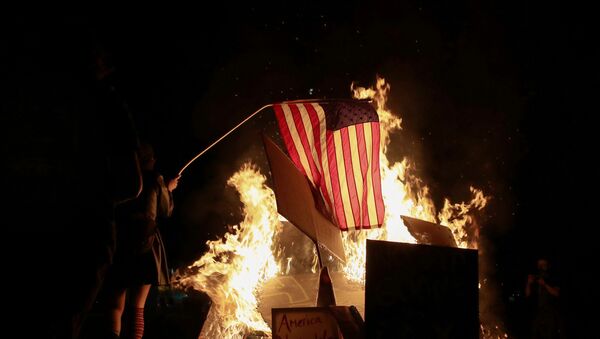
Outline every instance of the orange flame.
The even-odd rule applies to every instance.
[[[208,242],[209,250],[189,268],[198,272],[180,279],[182,285],[206,292],[210,297],[213,303],[209,317],[201,333],[201,337],[212,338],[235,338],[251,332],[261,332],[270,333],[270,329],[257,310],[256,292],[264,282],[279,273],[279,266],[275,261],[272,252],[273,238],[280,224],[277,216],[274,192],[264,184],[266,179],[253,165],[246,164],[228,180],[228,185],[236,187],[244,207],[244,220],[234,228],[234,232],[225,234],[224,239]]]
[[[274,276],[288,271],[293,258],[280,256],[276,251],[277,234],[281,226],[278,215],[273,191],[265,185],[265,177],[252,165],[246,164],[228,180],[228,184],[236,188],[244,205],[244,221],[234,228],[234,232],[225,234],[222,240],[208,241],[209,251],[189,268],[197,273],[189,274],[180,280],[180,284],[206,292],[214,302],[199,337],[216,338],[242,337],[250,332],[261,332],[268,335],[272,332],[257,310],[257,293],[264,282]],[[366,231],[346,232],[342,234],[347,263],[343,269],[347,279],[364,284],[366,252],[366,239],[378,239],[391,241],[415,243],[414,237],[409,233],[400,216],[405,215],[445,225],[451,229],[459,246],[476,248],[477,239],[467,232],[467,227],[474,221],[470,213],[484,208],[488,199],[481,191],[471,187],[473,198],[469,203],[452,203],[446,198],[443,209],[437,213],[428,188],[415,174],[414,166],[407,158],[393,163],[386,157],[391,133],[401,129],[401,119],[385,107],[390,87],[383,78],[378,78],[374,89],[351,86],[355,98],[372,98],[376,104],[381,126],[381,148],[380,161],[383,196],[386,208],[384,224],[381,228]]]
[[[376,105],[380,121],[381,135],[381,145],[380,163],[382,182],[382,191],[386,210],[383,227],[377,230],[363,231],[353,234],[343,234],[344,246],[348,260],[344,270],[348,279],[354,281],[364,283],[366,252],[366,239],[375,239],[399,242],[416,243],[401,219],[401,214],[432,222],[438,223],[434,204],[429,194],[429,189],[414,173],[414,165],[406,158],[399,162],[391,163],[387,156],[391,133],[401,128],[401,119],[392,113],[386,106],[390,85],[382,78],[378,78],[375,88],[367,88],[351,86],[355,99],[373,99]],[[452,204],[447,198],[443,209],[438,215],[439,223],[452,229],[457,245],[464,248],[473,243],[469,241],[465,227],[473,221],[470,215],[473,210],[485,207],[487,200],[481,190],[470,188],[474,196],[472,202]]]
[[[470,236],[467,232],[466,227],[474,222],[473,218],[471,214],[473,210],[481,210],[487,205],[488,198],[484,196],[482,191],[472,187],[469,188],[474,197],[469,203],[459,203],[453,204],[447,199],[445,199],[444,206],[438,215],[440,222],[440,224],[448,227],[452,230],[456,241],[459,247],[466,248],[477,248],[478,232],[476,232]]]

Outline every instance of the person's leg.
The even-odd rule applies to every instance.
[[[59,295],[65,296],[63,303],[64,310],[58,311],[60,319],[57,324],[57,337],[79,338],[86,318],[93,306],[100,291],[109,268],[112,264],[116,245],[115,225],[109,210],[113,208],[100,205],[90,207],[82,207],[77,221],[84,220],[72,229],[69,237],[65,240],[64,259],[60,261],[66,269],[63,275],[65,283],[59,287]]]
[[[133,329],[132,334],[132,338],[139,339],[143,338],[144,328],[144,309],[145,305],[151,286],[150,284],[136,287],[131,289],[132,320]]]
[[[121,288],[107,292],[107,297],[106,301],[107,313],[109,323],[110,331],[117,336],[121,335],[122,321],[122,317],[125,307],[126,299],[126,295],[127,289]]]

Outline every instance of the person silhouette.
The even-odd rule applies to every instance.
[[[142,338],[144,331],[144,309],[149,292],[152,285],[166,285],[170,284],[169,274],[164,247],[159,229],[159,218],[171,216],[174,207],[172,193],[178,185],[179,176],[171,179],[166,183],[162,175],[155,171],[155,158],[152,146],[147,143],[142,143],[140,149],[140,162],[143,173],[143,190],[139,197],[120,205],[117,209],[117,249],[114,262],[107,275],[105,287],[107,324],[109,335],[117,338],[121,335],[124,324],[128,324],[128,334],[133,338]],[[126,307],[128,296],[130,307]],[[128,313],[127,321],[122,321]]]
[[[525,291],[525,297],[532,301],[532,325],[531,330],[533,339],[543,339],[564,338],[564,328],[562,318],[560,311],[560,295],[561,293],[558,280],[551,270],[550,261],[546,258],[542,256],[537,259],[536,264],[536,272],[528,275]]]

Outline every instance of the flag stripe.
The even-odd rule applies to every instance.
[[[359,166],[361,175],[357,177],[357,181],[360,181],[362,190],[360,195],[361,211],[361,225],[366,228],[370,228],[371,226],[369,211],[369,196],[372,194],[368,186],[368,178],[367,174],[369,165],[368,161],[364,132],[364,124],[356,124],[356,134],[360,166]]]
[[[373,177],[371,168],[374,166],[373,159],[373,147],[371,147],[373,141],[372,136],[372,127],[371,123],[366,123],[362,125],[364,134],[366,154],[368,163],[368,167],[366,173],[366,183],[367,201],[369,221],[370,221],[369,225],[374,225],[379,224],[375,202],[375,196],[373,188]]]
[[[333,209],[331,199],[332,195],[331,186],[331,180],[328,167],[325,135],[326,125],[326,120],[325,115],[321,107],[317,105],[318,109],[315,106],[315,104],[305,104],[304,106],[310,118],[313,132],[314,144],[318,158],[317,162],[320,166],[319,168],[322,172],[322,179],[320,183],[320,189],[329,213],[332,213]]]
[[[302,173],[306,174],[306,172],[303,167],[302,167],[297,149],[294,147],[288,147],[294,143],[291,134],[290,130],[288,127],[285,114],[282,105],[275,105],[274,108],[284,143],[286,144],[290,157],[294,163],[302,172]]]
[[[324,202],[327,202],[326,196],[326,192],[322,175],[323,171],[322,171],[320,159],[319,155],[320,149],[317,145],[319,142],[319,126],[316,115],[313,111],[308,111],[306,107],[311,105],[298,104],[291,107],[296,107],[296,110],[292,109],[293,114],[299,114],[302,120],[303,128],[298,129],[304,131],[301,135],[301,139],[303,143],[304,150],[307,154],[312,173],[315,174],[314,183],[318,190],[317,190],[323,199]],[[329,210],[328,205],[327,208]]]
[[[350,202],[351,210],[353,218],[353,222],[352,226],[360,225],[360,208],[358,204],[358,196],[355,183],[354,176],[354,172],[352,162],[352,154],[351,156],[348,128],[344,128],[340,130],[342,145],[342,149],[344,157],[345,173],[348,191]]]
[[[356,102],[328,103],[324,104],[303,102],[275,105],[275,111],[282,137],[292,161],[308,178],[311,183],[319,192],[327,211],[322,211],[342,230],[357,230],[363,228],[369,228],[382,225],[385,214],[382,192],[380,172],[380,157],[379,153],[381,140],[377,114],[371,106]]]
[[[372,169],[373,183],[373,189],[376,197],[382,197],[381,187],[380,168],[380,156],[379,152],[380,148],[380,127],[378,122],[371,122],[372,133],[373,137],[373,164],[371,168]],[[383,199],[377,199],[376,204],[377,216],[378,224],[383,224],[384,218],[384,208]]]
[[[347,127],[348,134],[351,166],[352,164],[352,175],[348,177],[355,179],[353,181],[355,186],[356,194],[353,202],[357,207],[355,214],[356,225],[365,225],[363,221],[363,185],[360,155],[359,149],[357,127],[359,124],[350,126]]]
[[[327,156],[329,160],[329,165],[332,185],[332,189],[334,194],[335,210],[335,214],[338,219],[339,227],[344,230],[347,230],[347,221],[345,212],[344,203],[342,196],[342,192],[341,185],[338,173],[338,156],[335,147],[335,141],[334,132],[327,130],[326,134]]]
[[[348,184],[346,176],[346,166],[344,158],[343,151],[342,139],[341,134],[342,130],[338,130],[333,132],[334,142],[334,146],[337,162],[336,160],[337,168],[337,174],[339,179],[341,198],[342,196],[342,202],[344,207],[343,210],[346,221],[346,226],[349,230],[353,230],[355,227],[354,218],[351,205],[351,198]]]
[[[299,112],[301,115],[303,124],[305,128],[306,138],[310,146],[310,150],[308,152],[312,155],[312,159],[317,171],[321,174],[322,172],[320,160],[319,133],[319,124],[317,120],[316,113],[307,109],[307,106],[313,107],[309,105],[298,105]]]
[[[294,123],[294,118],[290,109],[288,105],[282,105],[285,117],[295,149],[298,151],[299,159],[300,164],[296,163],[297,166],[303,168],[303,172],[307,175],[308,179],[314,184],[313,179],[314,178],[311,172],[308,164],[308,160],[302,146],[298,132]]]
[[[312,134],[307,131],[312,128],[309,121],[305,121],[309,118],[299,110],[299,105],[289,105],[300,141],[303,148],[300,149],[300,153],[303,153],[307,160],[308,166],[312,175],[311,181],[314,185],[318,187],[321,179],[320,176],[320,170],[318,170],[315,164],[316,154],[314,154],[314,144],[312,145],[308,136]]]

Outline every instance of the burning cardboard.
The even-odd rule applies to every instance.
[[[450,229],[444,226],[430,222],[406,216],[401,216],[402,220],[413,237],[417,240],[419,244],[425,244],[449,247],[457,247],[454,237]]]
[[[321,240],[320,231],[314,220],[321,216],[326,219],[305,178],[304,183],[309,192],[298,204],[310,203],[310,207],[289,220],[296,225],[313,225],[301,231],[312,239],[303,243],[302,252],[297,251],[298,243],[288,242],[280,237],[282,229],[297,229],[285,225],[277,218],[280,201],[275,202],[275,194],[259,180],[260,174],[247,170],[246,165],[232,177],[244,205],[244,220],[231,234],[227,234],[220,240],[209,242],[210,250],[191,266],[198,272],[182,280],[182,284],[206,292],[214,302],[210,312],[216,316],[206,320],[202,332],[211,337],[232,337],[262,332],[270,335],[271,308],[313,306],[317,296],[318,274],[302,271],[299,267],[315,267],[313,250],[307,243],[316,243],[321,254],[328,252],[333,255],[319,255],[320,260],[343,255],[346,259],[343,271],[330,271],[336,301],[341,304],[354,305],[363,314],[366,253],[366,239],[378,239],[397,242],[412,243],[420,242],[437,243],[432,236],[427,237],[414,230],[416,223],[401,216],[408,215],[425,220],[436,221],[450,228],[456,243],[461,248],[477,246],[476,239],[472,239],[466,228],[472,221],[470,212],[484,207],[487,199],[481,191],[471,187],[473,198],[470,202],[452,203],[447,199],[442,210],[437,211],[429,195],[428,189],[416,175],[409,159],[398,162],[389,161],[386,154],[390,133],[400,128],[400,119],[385,107],[390,86],[382,79],[378,79],[375,88],[353,88],[355,98],[374,98],[381,125],[381,163],[382,189],[386,207],[385,223],[381,228],[363,232],[343,233],[341,247],[337,241],[340,232],[330,225],[328,230],[335,229],[333,241]],[[245,180],[252,182],[250,186],[239,180],[240,173],[252,172]],[[297,191],[289,190],[289,197],[298,199]],[[286,256],[279,255],[281,248],[285,248]],[[309,223],[297,222],[303,218]],[[322,214],[313,214],[314,209]],[[283,155],[285,161],[292,162]]]
[[[339,229],[328,220],[323,214],[323,208],[317,192],[313,191],[307,178],[297,169],[291,161],[269,137],[263,136],[264,144],[271,170],[271,175],[273,182],[273,189],[276,197],[278,213],[284,217],[297,227],[313,241],[319,250],[324,249],[335,256],[341,261],[345,262],[345,254]]]

